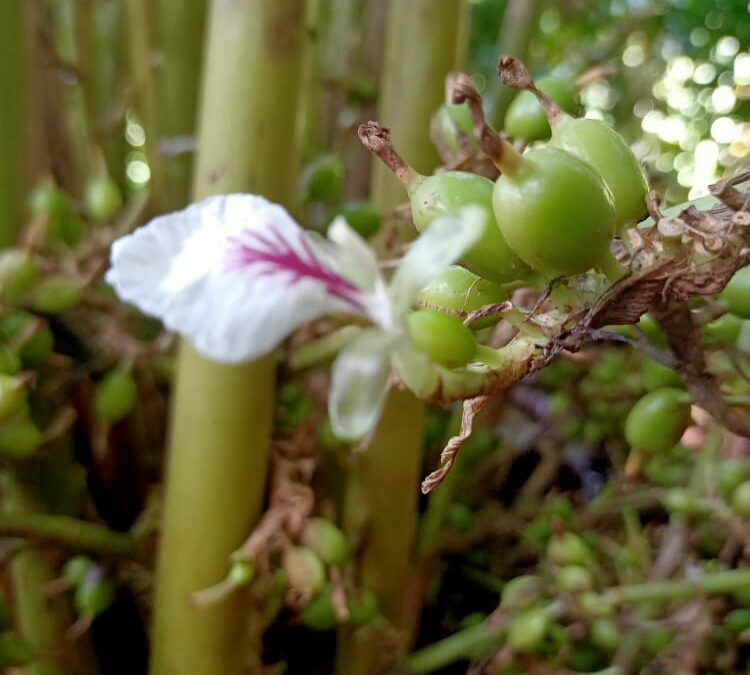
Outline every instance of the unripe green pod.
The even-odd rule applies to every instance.
[[[80,554],[68,559],[63,567],[61,576],[72,587],[76,587],[83,583],[89,573],[93,569],[94,564],[90,557]]]
[[[476,517],[473,511],[467,504],[456,502],[451,504],[446,514],[446,521],[460,532],[466,532],[476,525]]]
[[[45,180],[37,185],[32,192],[29,199],[29,210],[33,218],[48,217],[49,228],[48,235],[51,243],[61,243],[74,247],[81,239],[85,229],[84,224],[80,217],[75,211],[72,200],[68,194],[59,188],[50,180]]]
[[[738,270],[733,276],[722,292],[718,296],[720,301],[726,306],[729,312],[745,320],[750,319],[750,266],[746,266]]]
[[[455,153],[460,149],[462,142],[472,149],[478,148],[478,143],[474,135],[470,111],[466,104],[444,103],[438,110],[435,128],[439,136],[438,141],[447,151]]]
[[[455,368],[466,364],[473,358],[476,352],[476,340],[471,331],[456,318],[438,311],[425,309],[411,312],[407,317],[407,323],[410,337],[415,348],[427,355],[432,361],[448,368]]]
[[[304,167],[300,175],[301,191],[304,202],[313,202],[320,201],[327,202],[334,201],[340,193],[343,187],[345,170],[343,161],[339,156],[331,154],[323,154],[314,159]]]
[[[558,586],[563,590],[570,593],[579,593],[585,591],[591,590],[593,586],[593,578],[590,571],[585,567],[578,565],[569,565],[560,569],[557,575]]]
[[[593,621],[589,630],[589,634],[592,644],[607,652],[612,652],[616,650],[620,641],[620,631],[617,625],[613,620],[605,618],[598,618]]]
[[[54,338],[46,322],[32,314],[23,310],[11,310],[0,319],[0,341],[14,344],[23,335],[27,336],[20,348],[19,354],[23,363],[32,366],[40,365],[49,355],[54,347]],[[29,327],[30,323],[38,323],[38,328],[29,334]]]
[[[551,129],[543,108],[531,92],[523,91],[516,95],[507,110],[504,123],[504,130],[513,138],[522,140],[526,142],[550,138]],[[549,96],[565,111],[572,114],[577,110],[577,95],[575,84],[571,81],[566,79],[550,77],[542,77],[537,82],[537,87],[543,92]]]
[[[381,214],[373,205],[368,202],[347,202],[341,206],[338,212],[357,233],[364,238],[370,238],[379,230],[381,222]]]
[[[6,420],[20,412],[25,406],[27,402],[27,393],[24,384],[16,377],[9,375],[0,373],[0,421]]]
[[[348,607],[350,615],[350,621],[355,626],[362,626],[371,622],[379,616],[379,605],[376,594],[368,590],[364,590],[359,594],[349,599]]]
[[[666,509],[671,513],[687,516],[693,516],[699,514],[701,511],[700,505],[693,495],[686,488],[676,487],[663,492],[662,501]]]
[[[337,620],[333,605],[330,588],[326,587],[308,601],[301,610],[299,615],[301,620],[304,625],[313,630],[320,631],[326,631],[333,630],[337,625]]]
[[[430,176],[417,176],[408,188],[414,224],[420,232],[425,231],[436,218],[467,205],[475,205],[481,208],[485,215],[485,227],[483,235],[462,257],[461,264],[476,274],[499,283],[505,283],[526,278],[529,274],[528,268],[511,249],[498,228],[492,206],[493,192],[493,183],[488,179],[472,173],[457,171],[447,171]]]
[[[542,274],[552,276],[580,274],[592,268],[608,268],[611,264],[610,244],[615,228],[615,215],[611,193],[600,177],[590,165],[562,150],[548,146],[543,148],[533,148],[514,163],[501,166],[504,172],[497,180],[493,193],[493,204],[496,220],[507,245],[528,265]]]
[[[646,390],[651,391],[665,387],[682,387],[682,380],[679,374],[673,369],[669,367],[651,359],[646,359],[643,364],[641,370],[641,380],[643,385]]]
[[[625,420],[625,437],[630,446],[646,452],[656,453],[668,451],[677,443],[690,422],[690,397],[684,390],[673,388],[663,388],[647,393],[633,407]]]
[[[718,488],[724,496],[730,496],[740,484],[750,479],[750,464],[747,459],[730,458],[720,461],[716,469],[716,480]]]
[[[419,307],[437,310],[463,318],[469,313],[488,305],[501,303],[507,300],[507,293],[500,285],[476,275],[460,266],[451,266],[422,289],[417,297],[416,303]],[[500,318],[499,314],[472,323],[471,328],[475,330],[484,328],[496,324]]]
[[[117,184],[107,175],[98,174],[90,178],[85,184],[83,202],[86,215],[95,221],[107,221],[122,208],[122,195]]]
[[[533,575],[520,575],[507,582],[503,588],[501,594],[501,606],[507,610],[514,611],[528,608],[536,604],[543,597],[544,591],[544,582],[540,577]]]
[[[92,568],[81,583],[77,587],[74,596],[74,605],[79,615],[87,617],[96,617],[106,610],[113,604],[115,597],[115,588],[111,581],[105,578],[99,568]]]
[[[508,633],[508,644],[515,650],[532,652],[538,649],[541,645],[550,627],[551,618],[547,612],[539,608],[532,608],[524,611],[512,619]]]
[[[94,400],[95,413],[101,420],[112,423],[121,420],[129,414],[136,404],[138,393],[137,384],[128,368],[118,367],[107,373],[97,385]]]
[[[31,662],[36,656],[36,651],[32,644],[24,638],[14,633],[8,632],[0,633],[0,666],[7,667],[19,667],[24,666]]]
[[[32,421],[28,420],[22,420],[0,429],[0,457],[12,459],[20,459],[25,458],[33,454],[44,441],[44,435]]]
[[[606,185],[613,199],[617,232],[619,233],[626,224],[633,224],[646,215],[645,199],[648,187],[643,171],[627,143],[615,130],[600,120],[571,117],[549,96],[535,86],[531,77],[523,64],[513,57],[505,56],[499,62],[498,71],[503,82],[514,87],[527,90],[537,97],[550,124],[551,130],[550,146],[566,151],[589,165]],[[578,192],[577,197],[585,199],[582,192]]]
[[[350,556],[350,549],[345,535],[336,525],[327,519],[316,517],[307,520],[302,533],[301,542],[317,553],[324,562],[333,565],[342,565],[347,562]]]
[[[5,300],[10,301],[16,300],[27,293],[40,276],[40,269],[36,258],[26,250],[12,248],[0,252],[0,293]]]
[[[63,313],[72,309],[80,303],[83,293],[81,286],[66,276],[49,276],[41,282],[34,290],[32,297],[34,309],[42,313],[51,314]]]
[[[293,546],[285,549],[282,558],[282,568],[286,575],[289,586],[305,596],[310,596],[319,591],[325,586],[326,576],[324,563],[315,551],[305,546]]]
[[[750,481],[745,481],[736,487],[732,494],[731,501],[732,508],[742,517],[750,517]]]
[[[724,623],[732,632],[739,633],[750,629],[750,609],[740,608],[728,612],[724,619]]]
[[[16,351],[9,346],[4,344],[0,344],[0,373],[8,375],[16,375],[22,368],[22,364],[20,356]]]
[[[736,342],[742,329],[743,321],[738,317],[730,313],[727,313],[703,326],[704,345],[709,348],[721,349],[733,346]]]
[[[546,554],[549,561],[560,566],[586,566],[590,564],[591,560],[591,551],[581,537],[571,532],[564,532],[558,535],[555,535],[549,540]]]
[[[617,221],[617,231],[620,232],[625,225],[635,223],[645,217],[647,212],[645,200],[648,188],[644,172],[627,143],[613,128],[600,120],[563,116],[554,124],[550,143],[576,156],[591,165],[611,191],[613,197]]]
[[[238,559],[233,562],[228,577],[230,584],[236,587],[244,586],[250,583],[256,575],[256,568],[254,564],[244,559]]]

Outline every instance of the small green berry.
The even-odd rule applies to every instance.
[[[95,617],[101,614],[111,606],[115,599],[115,588],[111,581],[105,578],[100,570],[94,566],[88,573],[84,579],[77,587],[74,596],[74,603],[76,610],[80,616]]]
[[[581,537],[571,532],[565,532],[551,538],[548,544],[547,551],[547,557],[549,561],[560,566],[576,565],[579,566],[587,566],[591,560],[591,552]]]
[[[308,519],[304,527],[301,540],[304,545],[309,547],[319,555],[324,562],[333,565],[343,565],[350,558],[350,549],[345,535],[336,525],[327,519],[317,517]]]
[[[731,503],[734,510],[742,517],[750,517],[750,481],[746,481],[737,486],[737,487],[733,492],[731,498]]]
[[[330,588],[326,587],[310,599],[302,608],[299,615],[302,622],[306,627],[316,631],[328,631],[337,627],[337,620],[333,605]]]
[[[80,554],[68,559],[63,567],[61,576],[72,587],[76,587],[83,583],[89,572],[93,569],[94,564],[90,557]]]
[[[315,551],[305,546],[293,546],[286,549],[282,556],[282,568],[286,574],[288,583],[290,587],[305,596],[310,596],[319,591],[324,587],[326,579],[326,572],[324,563]]]
[[[501,606],[507,610],[518,610],[527,609],[542,599],[544,592],[544,582],[540,577],[533,575],[521,575],[512,579],[506,583],[502,590],[501,597]]]
[[[133,409],[137,401],[138,393],[137,384],[129,369],[124,367],[118,367],[106,374],[98,384],[95,391],[94,402],[95,411],[100,420],[112,423],[120,420],[127,416]]]
[[[531,652],[536,651],[541,645],[550,627],[551,621],[549,614],[542,609],[532,608],[524,611],[512,619],[508,634],[508,643],[514,650]]]

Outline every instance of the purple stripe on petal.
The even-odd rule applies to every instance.
[[[302,257],[278,229],[269,225],[268,229],[262,233],[254,230],[247,231],[228,240],[227,264],[230,269],[244,269],[252,271],[257,276],[285,275],[279,282],[291,286],[304,279],[313,280],[323,285],[327,293],[353,307],[356,311],[364,312],[365,308],[359,289],[349,281],[323,264],[317,256],[302,232],[297,233],[298,243],[308,258]]]

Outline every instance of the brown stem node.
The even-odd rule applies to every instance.
[[[458,73],[455,78],[452,99],[453,103],[458,104],[466,102],[469,108],[474,133],[479,142],[482,149],[498,167],[505,172],[512,171],[521,161],[521,155],[487,123],[482,106],[482,100],[470,77],[464,73]]]
[[[414,183],[418,176],[416,172],[401,156],[394,148],[390,136],[390,130],[374,121],[368,121],[358,127],[358,136],[364,147],[375,155],[395,174],[398,179],[407,189]]]
[[[534,94],[542,107],[551,125],[553,125],[566,114],[553,99],[537,88],[528,70],[521,60],[509,55],[505,55],[498,60],[497,71],[500,78],[505,85],[518,90],[526,90]]]

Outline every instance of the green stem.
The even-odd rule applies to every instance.
[[[730,594],[740,590],[750,588],[750,569],[736,569],[718,572],[706,573],[691,579],[657,581],[608,589],[601,596],[603,600],[612,604],[634,604],[651,601],[666,602],[691,598],[698,594]]]
[[[121,2],[95,2],[90,5],[90,24],[88,28],[88,48],[89,56],[87,68],[88,84],[86,88],[89,112],[96,139],[103,149],[109,173],[119,183],[124,184],[126,146],[125,137],[125,100],[121,85],[125,68],[125,52],[123,22],[123,8]]]
[[[17,537],[37,541],[53,543],[77,550],[84,550],[104,554],[131,556],[136,553],[136,543],[130,536],[113,531],[104,526],[66,516],[31,513],[0,513],[0,537]]]
[[[23,130],[24,99],[23,46],[23,23],[22,2],[2,2],[0,6],[0,43],[2,47],[2,58],[0,58],[0,91],[5,92],[0,110],[0,247],[10,246],[15,242],[21,223],[22,186],[21,181],[21,154]]]
[[[542,4],[542,0],[509,0],[503,15],[497,42],[497,57],[508,54],[524,61],[531,41],[536,29],[537,21]],[[487,98],[491,103],[490,118],[494,127],[499,129],[503,128],[505,114],[510,103],[516,94],[516,91],[503,85],[494,72],[490,74]]]
[[[413,553],[418,520],[418,501],[426,405],[407,392],[395,391],[389,395],[384,412],[372,441],[366,452],[357,457],[350,470],[344,504],[345,523],[350,533],[361,536],[363,541],[359,562],[363,585],[377,594],[383,615],[402,632],[401,648],[408,649],[421,609],[421,601],[410,578],[414,576]],[[464,0],[446,0],[438,4],[431,0],[413,0],[407,3],[390,0],[378,117],[391,130],[394,144],[420,172],[430,172],[438,163],[438,156],[429,139],[430,118],[443,101],[445,75],[455,67],[457,30]],[[340,675],[368,675],[382,659],[382,633],[372,631],[341,632],[336,667]],[[382,212],[388,212],[405,199],[403,188],[389,170],[378,162],[373,171],[371,186],[372,201]]]
[[[75,185],[79,192],[90,170],[90,133],[84,93],[81,85],[80,74],[65,85],[65,108],[73,163],[75,171]],[[72,0],[51,0],[55,47],[60,58],[67,64],[74,67],[80,67],[76,34],[76,8]]]
[[[164,167],[159,150],[159,132],[156,93],[153,68],[151,30],[148,0],[126,0],[126,9],[130,64],[135,90],[137,107],[146,138],[145,149],[148,160],[150,172],[149,192],[151,208],[156,213],[163,211],[165,206],[165,190]]]
[[[483,623],[461,630],[442,640],[418,651],[409,656],[403,663],[403,669],[396,672],[404,672],[414,675],[433,672],[462,659],[476,658],[480,655],[487,655],[504,642],[508,627],[506,622],[502,621],[494,624]]]
[[[158,35],[163,61],[158,73],[159,132],[162,140],[176,144],[186,143],[194,139],[206,8],[207,0],[159,0],[156,9],[158,20]],[[166,186],[166,206],[170,209],[179,208],[188,201],[194,152],[175,148],[167,153],[163,160]]]
[[[210,608],[194,609],[188,604],[191,593],[216,584],[227,575],[230,554],[243,542],[260,516],[264,497],[275,384],[275,359],[272,355],[240,366],[226,366],[204,360],[189,344],[183,343],[178,357],[164,515],[155,588],[151,675],[233,675],[243,672],[257,652],[242,642],[247,633],[248,609],[239,593]],[[295,133],[303,36],[304,0],[213,0],[209,16],[194,190],[195,198],[235,191],[253,191],[283,204],[291,201],[297,164]]]
[[[90,655],[82,643],[79,650],[71,649],[65,638],[65,634],[73,619],[62,596],[55,598],[46,598],[42,590],[58,576],[50,561],[43,551],[31,548],[24,548],[13,555],[9,568],[12,590],[16,628],[39,651],[40,657],[32,661],[23,671],[25,675],[64,675],[68,673],[91,673]],[[38,516],[37,506],[19,480],[6,473],[2,478],[3,518],[18,518]]]

